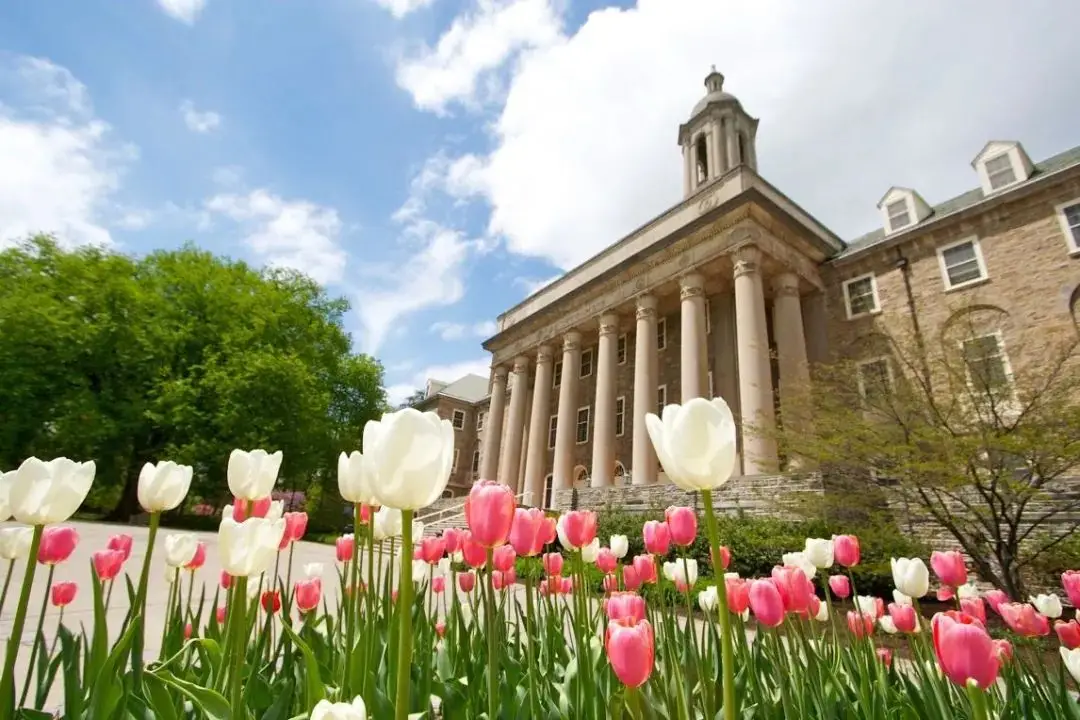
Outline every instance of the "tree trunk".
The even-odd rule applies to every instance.
[[[126,469],[124,486],[117,504],[110,513],[106,516],[105,520],[115,522],[128,522],[132,516],[142,511],[138,501],[138,481],[143,462],[134,462]]]

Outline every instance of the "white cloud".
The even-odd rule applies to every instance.
[[[398,20],[415,11],[433,4],[434,0],[373,0],[380,6],[389,12]]]
[[[220,126],[221,122],[221,117],[219,113],[212,111],[198,111],[191,100],[184,100],[180,106],[180,111],[188,129],[196,133],[203,134],[211,132]]]
[[[497,325],[495,321],[484,321],[470,324],[441,321],[432,324],[430,331],[439,335],[442,340],[451,341],[472,338],[486,339],[496,333]]]
[[[531,48],[546,47],[561,40],[561,20],[553,0],[476,0],[475,9],[458,17],[433,48],[426,46],[402,59],[397,68],[397,83],[411,94],[416,107],[443,113],[452,102],[473,107],[500,94],[499,79],[491,74],[510,59]]]
[[[137,151],[113,141],[110,126],[94,116],[87,88],[66,69],[43,59],[18,56],[0,56],[0,169],[0,245],[5,245],[39,232],[52,233],[62,245],[94,244],[109,245],[113,240],[103,218],[112,213],[112,197],[119,186],[123,168],[133,159]]]
[[[206,0],[157,0],[160,7],[163,11],[175,19],[191,26],[205,7]]]
[[[145,228],[153,222],[154,218],[154,213],[148,209],[142,208],[134,208],[123,211],[115,223],[121,228],[129,230],[140,230]]]
[[[727,75],[726,86],[761,123],[756,140],[761,175],[841,235],[851,238],[880,224],[875,202],[893,184],[912,186],[933,203],[978,185],[968,162],[990,137],[1018,138],[1038,160],[1078,143],[1074,119],[1080,110],[1072,72],[1080,5],[1041,3],[1021,14],[1009,0],[938,2],[923,0],[885,7],[856,0],[798,4],[769,1],[738,3],[709,0],[640,0],[634,8],[595,11],[570,38],[540,43],[515,58],[502,108],[491,128],[493,151],[479,162],[470,155],[454,186],[483,195],[491,207],[489,233],[505,239],[510,252],[546,259],[559,268],[571,268],[682,199],[682,160],[675,133],[705,91],[701,83],[711,63]],[[507,60],[522,36],[503,31],[504,41],[470,44],[499,12],[483,12],[458,19],[429,53],[399,68],[399,82],[412,91],[417,105],[441,112],[451,100],[469,101],[478,93],[477,77]]]
[[[204,203],[205,209],[238,222],[245,232],[245,243],[265,262],[272,266],[293,268],[306,274],[319,283],[336,283],[343,278],[347,257],[339,242],[341,223],[337,211],[302,199],[287,200],[264,189],[257,189],[244,194],[224,193],[213,196]]]
[[[453,382],[468,374],[474,374],[486,377],[490,374],[490,358],[477,359],[448,364],[428,366],[417,372],[400,382],[390,384],[387,388],[388,401],[395,406],[402,402],[417,390],[426,388],[427,379],[431,379],[446,382]]]

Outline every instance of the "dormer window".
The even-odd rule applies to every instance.
[[[887,204],[887,210],[890,229],[894,232],[905,227],[910,224],[910,215],[908,209],[907,199],[903,198]]]
[[[885,231],[890,234],[905,230],[919,224],[931,214],[931,210],[929,206],[916,191],[910,188],[894,186],[882,197],[878,204],[879,210],[882,214]]]
[[[1028,179],[1034,170],[1034,166],[1021,144],[1014,141],[992,141],[988,142],[972,162],[979,176],[983,192],[987,196],[1015,185]]]
[[[986,170],[991,188],[996,190],[1012,184],[1016,181],[1016,175],[1013,169],[1012,163],[1008,153],[1005,153],[989,159],[985,163]]]

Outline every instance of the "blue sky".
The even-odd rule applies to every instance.
[[[138,253],[189,242],[254,263],[297,267],[353,302],[347,325],[358,348],[381,358],[395,400],[430,377],[451,380],[489,364],[478,343],[493,332],[496,316],[538,287],[678,201],[681,189],[677,127],[703,92],[701,80],[714,62],[749,112],[761,119],[757,148],[761,173],[844,238],[861,234],[881,222],[874,205],[891,184],[912,186],[933,203],[978,184],[969,162],[989,138],[1019,139],[1036,161],[1080,143],[1074,36],[1080,3],[1032,0],[1020,16],[1008,0],[909,3],[893,8],[846,0],[822,4],[712,0],[168,0],[49,0],[0,6],[0,244],[48,230],[70,245],[95,242]]]

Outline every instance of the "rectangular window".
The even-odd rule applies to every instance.
[[[990,159],[985,162],[985,166],[990,185],[993,190],[999,189],[1015,182],[1016,177],[1009,154],[1007,152]]]
[[[708,399],[711,399],[715,397],[714,386],[714,379],[713,371],[709,370],[708,373]]]
[[[711,334],[711,304],[710,300],[706,297],[704,305],[705,327],[706,334]]]
[[[667,389],[665,384],[658,387],[657,401],[658,407],[657,414],[662,415],[663,408],[667,405]]]
[[[556,444],[557,428],[557,415],[552,415],[549,419],[548,449],[554,449]]]
[[[576,440],[577,444],[583,444],[588,442],[589,438],[589,431],[590,411],[589,407],[578,408],[576,423]]]
[[[666,348],[666,318],[659,318],[657,322],[657,350],[663,350]]]
[[[985,279],[986,274],[979,246],[975,240],[969,239],[940,248],[938,252],[946,289],[952,289],[974,283]]]
[[[479,411],[477,415],[476,430],[479,431],[483,430],[487,412],[483,411]]]
[[[887,358],[882,357],[869,360],[859,363],[857,367],[857,379],[859,392],[868,405],[873,406],[879,405],[890,393],[892,384],[891,368]]]
[[[553,388],[559,387],[561,383],[562,369],[562,360],[553,362]]]
[[[876,284],[876,278],[872,273],[843,282],[843,289],[848,319],[859,317],[879,311]]]
[[[1070,251],[1076,251],[1080,250],[1080,200],[1075,200],[1058,207],[1059,218],[1062,228],[1067,240]]]
[[[474,450],[472,462],[471,471],[474,474],[479,472],[480,458],[480,450]]]
[[[455,448],[453,454],[451,473],[456,473],[458,465],[459,455],[459,449]]]
[[[908,209],[908,204],[906,199],[901,199],[888,204],[886,207],[889,219],[890,231],[896,231],[910,224],[910,215]]]
[[[452,425],[455,430],[459,430],[463,429],[466,415],[464,410],[454,409],[452,417]]]
[[[617,356],[617,364],[622,365],[626,363],[627,357],[627,334],[623,334],[618,337],[616,350]]]
[[[976,391],[997,390],[1007,387],[1010,383],[1011,375],[1000,336],[992,334],[963,341],[963,355],[970,382]]]
[[[624,433],[625,429],[625,396],[616,397],[615,433],[617,437],[621,437]]]
[[[592,374],[593,366],[593,352],[591,348],[582,352],[580,360],[580,370],[579,377],[584,378],[588,377]]]

